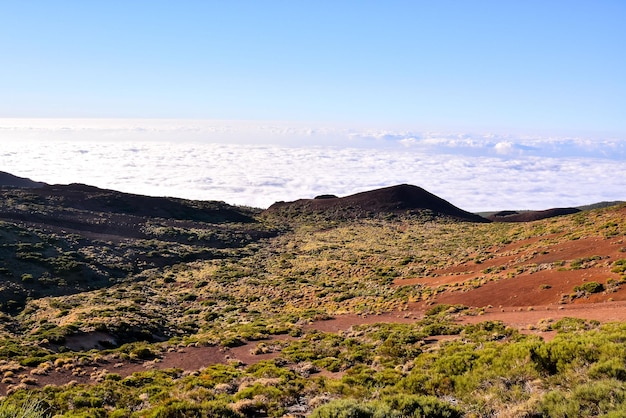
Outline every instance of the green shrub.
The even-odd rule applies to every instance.
[[[151,359],[155,357],[154,353],[152,351],[149,347],[139,347],[134,349],[130,352],[131,357],[140,359],[145,360]]]
[[[456,313],[467,309],[467,307],[463,305],[438,304],[429,309],[425,312],[425,316],[435,316],[441,313]]]
[[[461,325],[453,322],[444,318],[438,317],[430,317],[426,316],[418,323],[422,326],[421,332],[426,336],[449,335],[457,335],[465,328]]]
[[[602,380],[579,385],[570,391],[564,392],[560,390],[550,392],[541,400],[540,409],[542,416],[556,418],[602,416],[610,411],[617,412],[626,410],[626,391],[623,383],[615,380]],[[617,413],[615,416],[624,416]]]
[[[28,273],[25,273],[21,275],[21,280],[24,282],[29,282],[33,281],[33,275]]]
[[[245,345],[245,341],[244,341],[240,338],[236,336],[230,336],[223,339],[222,339],[221,343],[223,347],[230,348],[237,347]]]
[[[599,325],[599,322],[594,320],[587,321],[583,319],[570,317],[564,317],[552,325],[553,329],[563,333],[575,331],[589,330],[595,328]]]
[[[626,259],[621,259],[619,260],[618,260],[613,263],[613,267],[611,271],[615,273],[622,273],[626,272]]]
[[[598,361],[600,357],[600,350],[601,342],[587,333],[583,334],[565,333],[560,333],[556,338],[548,343],[542,345],[531,351],[531,358],[541,370],[551,374],[561,373],[589,366]]]
[[[607,378],[611,378],[619,380],[623,382],[626,381],[626,368],[623,360],[618,358],[612,358],[612,359],[594,364],[589,371],[589,377],[596,379]]]
[[[460,418],[462,415],[458,409],[448,403],[444,402],[433,396],[407,395],[396,395],[382,400],[395,411],[398,411],[401,416],[420,418]]]
[[[211,402],[207,402],[196,404],[185,401],[174,401],[167,405],[157,407],[143,415],[147,418],[242,418],[242,415],[223,405]]]
[[[43,418],[49,416],[47,412],[47,405],[39,400],[31,398],[27,398],[20,402],[13,399],[5,399],[0,402],[0,418]]]
[[[44,362],[47,361],[46,358],[40,357],[28,357],[21,360],[20,359],[20,363],[22,366],[29,367],[35,367]]]
[[[604,291],[604,285],[600,283],[593,281],[591,282],[587,282],[579,286],[574,286],[574,291],[578,292],[579,291],[583,291],[590,294],[597,293]]]
[[[340,399],[332,401],[314,410],[310,417],[313,418],[399,418],[403,417],[424,418],[459,418],[462,416],[461,412],[448,403],[443,402],[432,396],[406,395],[397,395],[391,397],[385,398],[381,401],[370,402],[364,403],[353,400]]]
[[[479,342],[500,340],[506,337],[509,337],[516,333],[514,329],[506,327],[501,321],[485,321],[477,324],[467,325],[461,333],[461,336],[469,340]]]
[[[116,373],[109,373],[105,376],[105,380],[114,381],[118,381],[122,380],[122,376]]]
[[[387,417],[392,418],[400,418],[400,414],[394,414],[387,408],[370,403],[361,403],[355,400],[339,399],[330,402],[315,409],[309,418],[379,418]]]
[[[276,400],[280,399],[284,392],[277,388],[272,386],[268,386],[260,383],[256,383],[251,386],[242,389],[236,394],[235,399],[239,400],[242,399],[255,399],[264,398],[270,400]]]

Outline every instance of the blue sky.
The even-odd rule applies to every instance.
[[[0,68],[0,118],[171,118],[298,121],[419,129],[439,128],[552,133],[626,136],[626,1],[177,1],[24,1],[0,0],[0,47],[4,56]]]
[[[497,0],[377,1],[290,1],[0,0],[0,170],[50,183],[78,182],[134,193],[183,197],[265,207],[277,200],[290,200],[324,194],[342,195],[402,183],[416,184],[468,210],[535,209],[626,199],[626,1]]]

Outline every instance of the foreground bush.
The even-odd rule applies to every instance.
[[[392,414],[389,408],[383,405],[379,405],[371,403],[364,404],[353,400],[349,400],[339,399],[319,407],[311,414],[311,418],[369,418],[398,417],[400,415]]]
[[[183,401],[175,402],[168,405],[159,407],[142,416],[150,418],[242,418],[243,416],[229,408],[222,405],[207,402],[199,404],[195,404]]]
[[[548,393],[544,398],[541,404],[541,411],[543,416],[554,418],[605,416],[621,417],[626,416],[626,389],[623,382],[612,380],[600,380],[600,381],[585,383],[575,387],[573,391],[568,391],[556,390]]]
[[[46,408],[45,404],[40,401],[35,399],[27,398],[21,402],[17,402],[13,399],[6,399],[0,402],[0,418],[40,418],[47,417]]]
[[[463,415],[456,408],[431,396],[405,395],[386,398],[381,401],[362,403],[352,400],[336,400],[322,406],[313,411],[311,418],[400,418],[404,417],[423,418],[459,418]]]

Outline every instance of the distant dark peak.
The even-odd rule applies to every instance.
[[[498,217],[503,217],[515,215],[519,215],[519,212],[515,211],[505,210],[506,211],[501,211],[494,214],[491,216]]]
[[[52,199],[59,206],[94,212],[114,213],[146,217],[185,220],[216,223],[231,222],[239,222],[243,223],[254,222],[250,214],[226,203],[214,201],[192,201],[183,199],[164,197],[156,197],[125,193],[77,183],[66,185],[48,185],[32,191],[45,199]]]
[[[528,222],[560,216],[572,214],[580,212],[580,209],[574,208],[553,208],[551,209],[536,211],[525,211],[521,212],[513,211],[501,211],[486,217],[493,222]]]
[[[70,183],[72,184],[64,185],[58,185],[52,186],[50,187],[62,188],[66,188],[66,189],[79,191],[86,192],[92,192],[105,191],[105,189],[101,189],[95,186],[93,186],[81,183]]]
[[[339,198],[335,195],[329,194],[323,194],[325,195],[320,195],[315,197],[314,199],[318,200],[325,199],[334,199]]]
[[[9,173],[4,172],[0,172],[0,186],[8,187],[23,188],[38,188],[42,187],[47,184],[42,182],[37,182],[30,179],[16,176]]]
[[[266,213],[282,214],[288,216],[320,214],[328,218],[337,219],[364,218],[385,214],[428,214],[435,217],[448,217],[463,221],[478,222],[489,222],[484,218],[465,211],[436,196],[417,186],[405,184],[393,186],[358,193],[344,197],[337,197],[333,195],[325,195],[312,199],[302,199],[292,202],[276,202],[266,210]]]
[[[601,201],[603,202],[599,202],[587,205],[579,206],[576,208],[583,211],[585,210],[589,210],[603,208],[625,204],[626,202],[622,201]]]

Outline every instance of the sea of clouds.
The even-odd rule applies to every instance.
[[[626,139],[613,137],[598,138],[433,132],[303,124],[280,122],[159,120],[57,120],[0,119],[0,171],[53,184],[81,183],[132,193],[206,200],[220,200],[230,203],[264,208],[276,201],[309,198],[322,194],[343,196],[362,191],[403,183],[418,185],[466,210],[539,209],[582,205],[601,201],[626,200]]]

